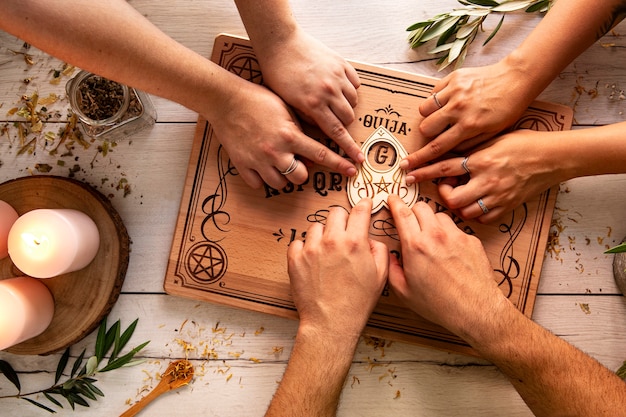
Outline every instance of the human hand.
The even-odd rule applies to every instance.
[[[481,243],[477,238],[461,231],[449,216],[443,213],[435,213],[425,202],[419,202],[410,209],[397,195],[390,195],[388,201],[400,240],[403,266],[395,257],[391,257],[389,272],[389,284],[394,293],[412,310],[426,319],[442,326],[464,338],[478,327],[485,327],[482,322],[492,321],[501,308],[507,308],[511,305],[497,286],[492,268]]]
[[[346,159],[331,151],[325,146],[303,133],[295,117],[284,102],[276,95],[266,88],[244,80],[232,74],[231,85],[238,88],[230,88],[229,98],[218,108],[219,114],[210,120],[218,138],[245,182],[253,188],[260,188],[264,181],[271,187],[282,188],[290,181],[295,184],[303,184],[308,177],[307,167],[302,163],[298,163],[293,171],[286,175],[281,174],[289,169],[295,158],[309,160],[334,170],[344,175],[352,176],[356,174],[356,168]]]
[[[548,158],[555,159],[559,149],[558,139],[554,137],[558,132],[540,132],[529,130],[516,130],[494,140],[470,154],[465,164],[470,173],[468,182],[466,172],[462,165],[464,158],[451,158],[417,169],[414,174],[417,181],[423,181],[440,177],[448,177],[439,183],[439,193],[446,206],[456,211],[463,219],[475,219],[482,223],[488,223],[496,220],[528,200],[567,178],[562,172],[562,167]],[[484,206],[484,211],[477,202],[480,199]]]
[[[294,301],[299,313],[301,327],[306,326],[331,337],[338,335],[342,337],[360,335],[380,296],[386,281],[388,269],[388,250],[385,244],[368,238],[372,203],[371,199],[362,199],[352,210],[349,215],[342,207],[331,207],[325,226],[319,223],[312,224],[307,231],[305,242],[297,240],[291,243],[288,252],[288,268]]]
[[[335,52],[300,29],[296,29],[291,35],[272,45],[271,51],[259,51],[259,58],[265,84],[296,109],[306,122],[316,124],[331,139],[337,143],[354,162],[359,163],[365,159],[359,147],[345,127],[353,122],[355,118],[353,107],[357,104],[357,89],[360,83],[356,70]]]
[[[401,166],[406,170],[414,169],[452,150],[463,152],[489,139],[514,123],[522,114],[534,98],[534,91],[528,84],[530,79],[505,59],[493,65],[475,68],[463,68],[453,72],[438,82],[433,89],[433,96],[420,104],[419,111],[424,118],[419,128],[422,135],[431,140],[427,145],[407,157]],[[414,172],[409,172],[407,181],[411,183]]]

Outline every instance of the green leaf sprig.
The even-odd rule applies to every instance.
[[[604,252],[606,254],[617,253],[621,253],[626,252],[626,242],[624,242],[620,244],[609,249]]]
[[[525,13],[547,12],[555,0],[458,0],[464,7],[448,12],[439,14],[427,20],[418,22],[405,29],[410,32],[408,40],[412,49],[416,49],[432,40],[437,39],[435,47],[428,53],[440,56],[437,63],[439,71],[444,69],[456,61],[455,70],[462,66],[467,54],[469,45],[474,41],[478,31],[482,29],[483,22],[491,13],[501,13],[502,15],[498,24],[483,44],[484,46],[496,35],[503,23],[506,13],[514,12],[524,9]]]
[[[94,384],[98,381],[94,378],[98,373],[111,371],[122,367],[131,366],[141,363],[143,361],[134,360],[134,356],[150,342],[145,342],[134,348],[124,355],[119,355],[130,339],[136,327],[138,319],[122,332],[119,320],[107,330],[107,322],[106,317],[101,323],[99,328],[95,346],[95,354],[85,361],[85,348],[73,363],[68,379],[61,383],[61,379],[69,361],[70,355],[70,347],[66,349],[60,359],[56,370],[54,384],[50,387],[42,390],[25,393],[21,393],[21,385],[17,374],[8,362],[0,360],[0,370],[17,389],[19,394],[6,396],[0,398],[20,398],[51,413],[56,413],[54,409],[30,398],[35,395],[42,394],[51,403],[55,406],[63,408],[62,404],[56,396],[60,396],[66,400],[73,410],[77,404],[89,408],[89,400],[97,401],[98,397],[104,397],[104,393]],[[105,357],[110,351],[110,355],[105,366],[99,367]]]
[[[622,365],[620,367],[616,372],[617,376],[626,381],[626,361],[624,361]]]

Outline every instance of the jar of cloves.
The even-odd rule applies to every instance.
[[[84,135],[90,138],[104,140],[111,142],[122,140],[154,124],[157,117],[154,107],[149,97],[146,93],[86,71],[81,71],[66,84],[66,91],[72,110],[77,117],[79,128]]]

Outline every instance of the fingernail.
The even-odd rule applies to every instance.
[[[405,180],[406,184],[413,184],[415,181],[415,177],[411,176],[406,176]]]
[[[361,163],[365,161],[365,155],[361,152],[357,155],[357,159],[359,163]]]
[[[351,177],[356,175],[357,173],[357,172],[356,168],[352,167],[347,170],[347,175]]]
[[[409,168],[409,161],[405,159],[404,159],[400,161],[399,166],[400,168],[404,170],[408,170]]]

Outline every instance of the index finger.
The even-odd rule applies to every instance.
[[[445,154],[447,152],[451,150],[459,143],[466,139],[468,136],[457,128],[458,124],[456,124],[451,127],[432,140],[423,147],[409,155],[400,162],[400,167],[405,170],[408,170],[422,165]]]
[[[404,202],[400,197],[394,194],[390,194],[388,198],[388,204],[393,217],[398,234],[401,242],[406,242],[417,232],[421,231],[419,223],[413,212]],[[426,204],[424,203],[418,202],[417,204]]]
[[[365,158],[359,146],[349,133],[343,123],[329,106],[318,116],[313,114],[315,121],[323,132],[341,148],[351,159],[357,163],[363,162]],[[345,104],[351,111],[352,109],[346,101]]]
[[[437,178],[450,177],[459,177],[467,174],[467,173],[462,164],[465,158],[448,158],[432,164],[423,166],[413,171],[408,173],[406,181],[407,183],[416,182],[420,182]]]
[[[319,142],[300,132],[301,137],[296,142],[292,152],[306,158],[314,163],[321,165],[348,176],[354,176],[357,172],[356,167],[349,161],[331,150]]]
[[[372,202],[371,198],[362,198],[353,208],[348,219],[346,230],[350,235],[365,238],[369,235],[369,228],[371,216]]]

